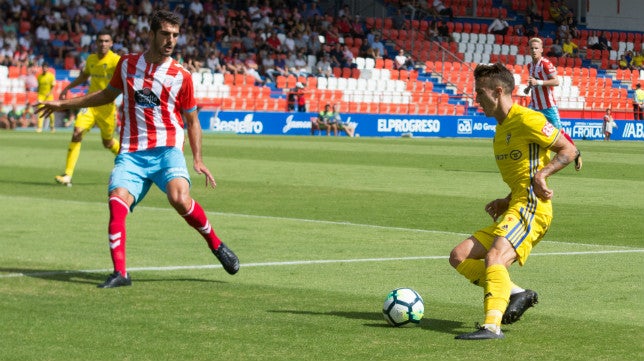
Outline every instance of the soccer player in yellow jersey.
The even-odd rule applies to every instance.
[[[39,103],[46,101],[52,100],[54,99],[53,94],[54,87],[56,82],[54,74],[49,71],[49,66],[46,62],[42,64],[42,72],[37,76],[38,90],[37,98]],[[48,116],[50,130],[53,132],[55,131],[55,119],[53,114]],[[38,118],[37,127],[36,132],[42,132],[44,120],[44,117],[40,116]]]
[[[503,64],[479,64],[474,71],[476,100],[484,111],[486,116],[493,117],[498,121],[493,143],[494,156],[503,180],[511,189],[507,197],[494,200],[485,206],[485,210],[493,218],[493,223],[489,226],[479,230],[456,246],[450,254],[449,262],[457,271],[474,284],[484,288],[484,303],[485,319],[483,326],[477,325],[476,331],[455,336],[459,339],[493,339],[504,338],[500,325],[517,321],[526,310],[537,302],[537,292],[520,288],[511,281],[508,269],[516,260],[522,266],[526,261],[532,248],[543,238],[551,223],[553,190],[548,187],[546,179],[575,160],[577,149],[541,113],[513,103],[512,92],[515,86],[513,75]],[[551,160],[550,151],[554,153]]]
[[[103,146],[111,151],[114,155],[118,154],[120,143],[114,136],[116,125],[116,107],[113,102],[102,106],[81,109],[76,119],[73,133],[67,154],[66,165],[64,173],[55,177],[56,182],[64,185],[71,186],[73,173],[80,154],[81,144],[84,134],[89,131],[96,124],[100,130]],[[96,92],[106,88],[113,75],[120,56],[111,51],[113,40],[111,34],[106,31],[102,31],[97,34],[95,43],[96,51],[88,57],[85,67],[79,76],[61,91],[60,99],[65,99],[69,90],[89,80],[89,86],[88,93]]]

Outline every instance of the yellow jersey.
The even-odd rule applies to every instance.
[[[555,142],[561,132],[549,122],[543,114],[515,103],[502,123],[497,125],[493,146],[496,162],[504,182],[510,187],[512,194],[511,203],[518,201],[526,202],[532,198],[536,198],[532,190],[532,179],[535,173],[546,165],[550,160],[548,148]],[[545,204],[549,205],[550,201],[541,201]]]
[[[50,71],[45,73],[40,73],[37,78],[38,86],[38,95],[43,99],[48,96],[51,92],[55,84],[55,76]]]
[[[105,89],[109,83],[115,71],[118,62],[120,58],[120,56],[110,50],[103,58],[99,59],[97,54],[91,54],[87,60],[83,72],[91,77],[90,78],[88,93],[91,93]]]

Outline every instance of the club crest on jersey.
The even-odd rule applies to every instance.
[[[549,122],[546,122],[546,123],[544,126],[541,131],[545,136],[550,137],[556,128]]]
[[[507,142],[505,143],[509,145],[511,137],[511,133],[507,133],[505,141]]]
[[[160,105],[160,100],[157,96],[150,88],[145,88],[140,90],[135,91],[135,100],[136,104],[142,107],[147,108],[152,108]]]

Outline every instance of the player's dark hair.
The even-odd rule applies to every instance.
[[[493,64],[481,64],[477,65],[474,71],[474,76],[475,80],[479,80],[485,78],[489,78],[496,85],[500,85],[503,89],[506,94],[511,94],[515,86],[515,82],[513,74],[501,63],[497,63]]]
[[[161,28],[161,23],[168,23],[173,25],[180,26],[181,24],[181,19],[178,14],[167,10],[157,10],[152,14],[150,24],[150,31],[155,32]]]
[[[104,28],[103,29],[99,31],[96,35],[97,38],[103,35],[107,35],[111,37],[109,38],[113,38],[113,37],[112,33],[108,30]]]

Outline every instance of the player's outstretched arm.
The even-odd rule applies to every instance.
[[[195,110],[190,112],[184,112],[183,115],[187,125],[187,133],[193,157],[193,167],[198,174],[204,174],[206,178],[206,186],[216,187],[216,182],[210,171],[203,162],[202,157],[202,131],[198,117],[198,111]]]
[[[80,97],[62,100],[49,101],[36,104],[36,113],[41,114],[44,118],[55,112],[70,109],[90,107],[94,107],[110,103],[120,94],[120,91],[112,87],[108,86],[108,87],[98,92],[96,92]]]
[[[553,174],[564,168],[573,161],[577,155],[578,151],[575,145],[574,145],[564,137],[560,135],[555,142],[550,148],[555,154],[549,163],[546,165],[534,175],[533,181],[533,185],[535,193],[539,198],[546,200],[552,198],[553,194],[553,190],[547,187],[546,179]]]

